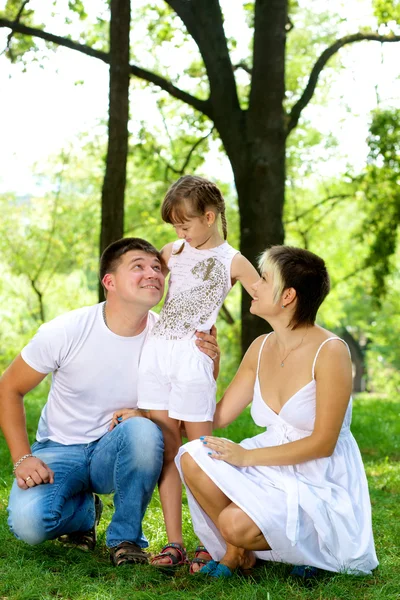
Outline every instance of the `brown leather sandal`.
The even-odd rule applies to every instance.
[[[103,509],[103,504],[99,496],[93,493],[95,508],[95,522],[93,527],[87,531],[83,532],[72,532],[58,537],[57,540],[66,545],[74,546],[76,548],[85,552],[92,551],[96,548],[97,536],[96,529],[100,521]]]
[[[161,569],[169,570],[173,570],[182,566],[188,563],[186,549],[181,546],[181,544],[175,543],[169,543],[163,547],[160,552],[151,559],[150,564],[155,567]],[[166,557],[169,559],[170,563],[157,563],[156,561],[161,558],[165,558]],[[170,549],[175,549],[179,555],[177,557],[173,552],[167,551]]]
[[[132,542],[124,541],[114,547],[110,548],[110,558],[113,565],[118,567],[127,564],[148,564],[149,555],[140,547],[136,544]]]

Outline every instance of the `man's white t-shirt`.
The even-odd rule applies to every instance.
[[[137,378],[140,355],[145,339],[159,316],[150,310],[146,327],[142,333],[133,337],[124,337],[114,334],[104,323],[101,304],[79,309],[60,316],[40,327],[37,333],[22,351],[21,356],[28,365],[40,373],[52,373],[52,383],[48,398],[40,417],[36,438],[39,441],[52,440],[66,445],[88,443],[97,440],[106,433],[110,425],[113,411],[123,408],[135,408],[137,404]]]

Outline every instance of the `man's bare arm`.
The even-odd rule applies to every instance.
[[[31,453],[26,427],[25,411],[23,401],[24,395],[34,388],[45,378],[46,374],[40,373],[29,366],[19,355],[6,370],[0,380],[0,427],[4,435],[9,448],[12,460],[14,464],[24,456]],[[53,472],[39,459],[32,456],[22,461],[15,471],[15,475],[19,486],[23,489],[39,484],[53,482]]]

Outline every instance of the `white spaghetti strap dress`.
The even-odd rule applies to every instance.
[[[181,447],[175,461],[182,477],[180,458],[187,451],[212,481],[257,524],[272,549],[255,553],[260,559],[299,565],[310,565],[333,572],[368,573],[378,565],[372,533],[370,500],[364,468],[357,444],[350,430],[352,403],[351,398],[333,455],[291,466],[263,466],[237,467],[211,458],[206,447],[197,439]],[[261,353],[268,335],[260,348],[251,414],[256,425],[267,427],[265,432],[242,441],[241,445],[248,449],[268,447],[287,443],[309,436],[314,427],[316,404],[316,382],[314,376],[315,364],[321,349],[326,343],[340,338],[329,338],[321,344],[314,359],[311,381],[295,393],[284,405],[278,415],[268,406],[261,395],[258,373]],[[225,543],[218,530],[187,489],[188,501],[195,532],[215,560],[220,560],[225,552]]]

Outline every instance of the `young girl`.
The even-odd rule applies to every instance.
[[[258,273],[248,260],[226,242],[227,232],[224,200],[220,191],[214,183],[197,176],[184,176],[171,186],[166,195],[161,210],[163,220],[173,226],[180,240],[166,245],[162,250],[162,255],[170,273],[169,289],[160,317],[143,349],[140,363],[138,391],[139,408],[150,410],[150,418],[161,427],[164,437],[164,464],[159,483],[159,490],[169,543],[152,560],[153,565],[174,568],[187,562],[182,536],[181,483],[174,459],[182,442],[180,428],[183,423],[189,441],[211,434],[216,401],[215,396],[214,361],[196,347],[196,331],[209,332],[232,285],[238,280],[251,295],[251,285],[258,280]],[[195,563],[201,564],[205,558],[198,548]],[[222,224],[223,239],[218,228],[219,220]]]

